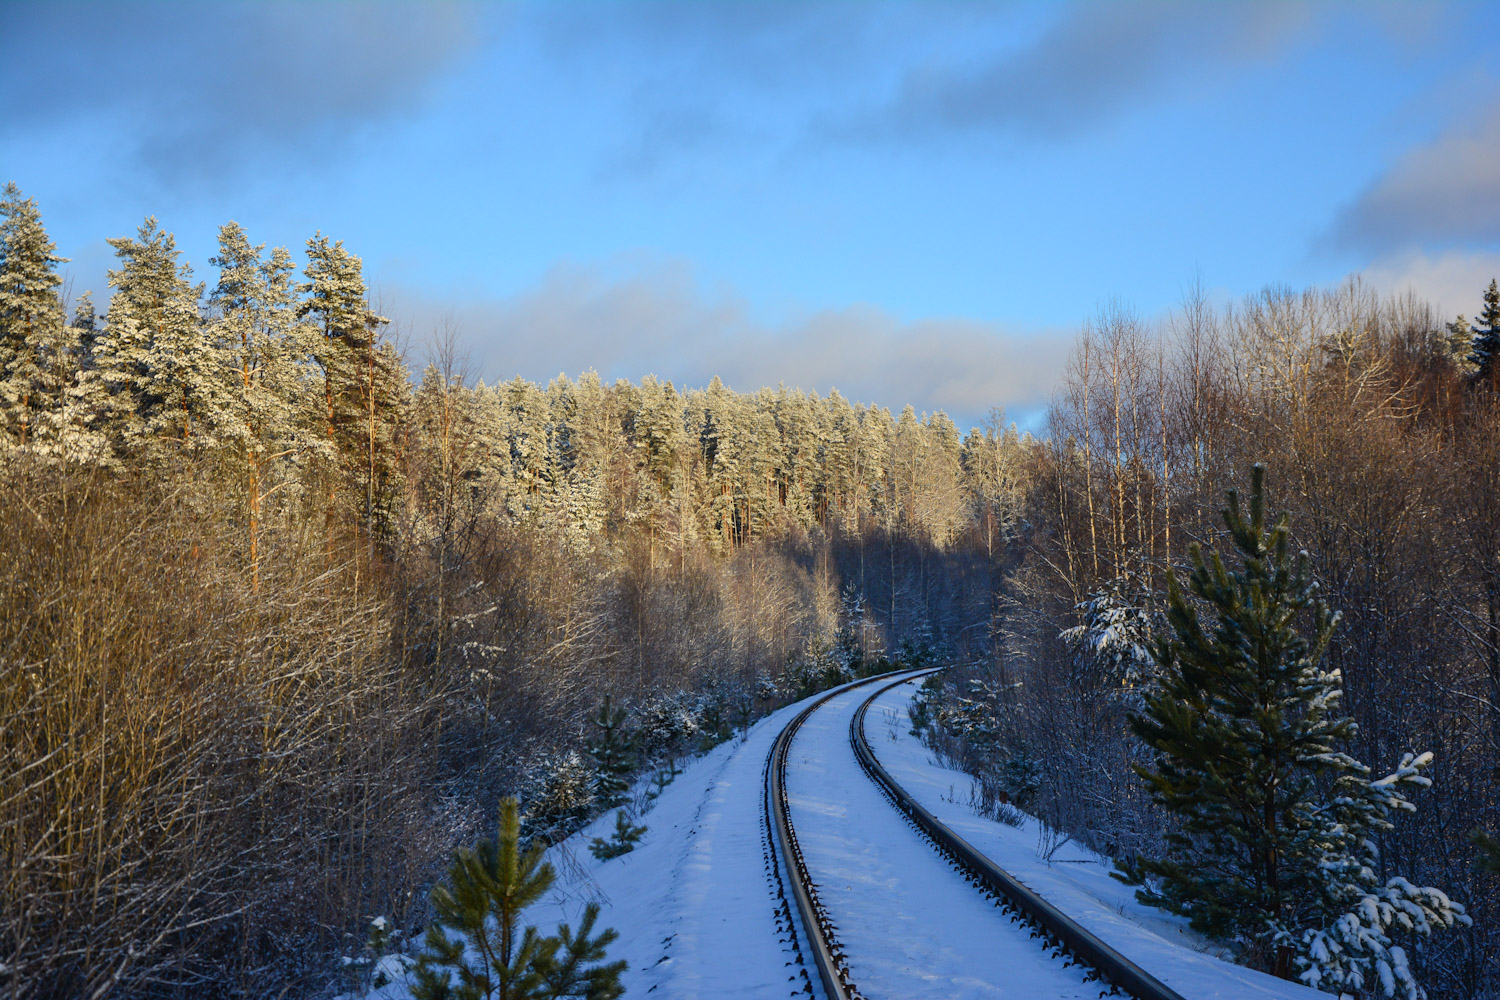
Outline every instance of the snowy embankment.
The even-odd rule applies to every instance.
[[[873,703],[865,719],[866,740],[895,781],[933,815],[1002,868],[1188,1000],[1327,1000],[1328,994],[1251,970],[1205,953],[1206,945],[1187,926],[1186,921],[1135,901],[1134,890],[1110,877],[1110,860],[1067,842],[1045,858],[1049,837],[1036,820],[1028,816],[1015,828],[977,816],[969,805],[972,778],[934,761],[932,752],[912,735],[907,709],[917,685],[910,683],[888,690]]]
[[[629,960],[623,981],[632,997],[787,997],[802,988],[802,975],[776,921],[777,901],[767,872],[762,808],[765,760],[777,733],[806,705],[782,708],[751,727],[748,733],[682,765],[682,772],[637,821],[649,830],[633,852],[601,862],[587,852],[591,837],[609,837],[615,821],[612,810],[548,853],[559,875],[553,897],[529,910],[525,919],[549,934],[560,920],[575,923],[586,901],[601,903],[600,924],[620,932],[609,957]],[[1099,985],[1082,983],[1082,971],[1045,957],[1040,945],[957,876],[878,793],[855,761],[848,739],[848,720],[870,686],[836,697],[809,718],[791,746],[788,781],[794,822],[814,876],[824,875],[823,897],[834,913],[856,982],[869,997],[1095,997]],[[881,696],[866,718],[869,742],[891,774],[934,814],[990,857],[1186,997],[1304,1000],[1328,996],[1200,954],[1182,922],[1135,903],[1128,888],[1108,878],[1108,862],[1068,845],[1057,851],[1050,864],[1040,858],[1034,820],[1014,829],[976,816],[967,806],[970,778],[933,762],[929,751],[911,736],[905,709],[916,687],[907,683]],[[394,958],[383,963],[396,982],[367,994],[385,1000],[409,998]]]
[[[682,772],[637,821],[649,829],[634,851],[609,861],[595,860],[586,847],[593,837],[608,837],[614,829],[613,810],[547,852],[559,875],[553,898],[529,910],[524,920],[549,933],[560,920],[575,923],[586,901],[601,902],[600,926],[615,928],[621,936],[609,949],[610,959],[627,958],[630,966],[622,978],[628,997],[717,997],[775,998],[789,996],[801,980],[793,954],[775,925],[777,905],[767,871],[763,817],[764,766],[775,736],[806,704],[783,707],[752,726],[747,733],[681,765]],[[372,992],[369,996],[399,1000],[409,996],[393,960],[384,963],[398,983]]]

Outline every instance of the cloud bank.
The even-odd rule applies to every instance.
[[[921,411],[946,410],[962,427],[977,424],[997,405],[1016,415],[1043,405],[1060,372],[1071,340],[1065,332],[1015,331],[997,324],[944,318],[905,322],[876,307],[863,305],[817,312],[777,324],[760,323],[732,289],[705,289],[686,266],[675,263],[616,278],[573,266],[555,267],[537,287],[506,299],[440,300],[415,289],[383,281],[380,308],[403,324],[411,337],[413,360],[420,364],[423,337],[446,320],[458,328],[474,369],[491,383],[519,375],[539,381],[593,369],[606,378],[638,379],[649,372],[683,387],[705,385],[715,374],[741,392],[782,383],[827,394],[834,387],[849,398],[899,409],[908,402]]]

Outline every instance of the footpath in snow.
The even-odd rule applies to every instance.
[[[1188,928],[1185,920],[1136,902],[1133,889],[1110,877],[1110,861],[1071,843],[1061,846],[1048,862],[1042,855],[1043,831],[1035,819],[1026,816],[1018,828],[977,816],[969,806],[972,778],[936,762],[931,751],[912,735],[908,707],[919,684],[910,681],[883,694],[872,704],[865,720],[867,742],[894,780],[934,816],[1002,868],[1188,1000],[1327,1000],[1328,994],[1251,970],[1200,951],[1201,942]]]

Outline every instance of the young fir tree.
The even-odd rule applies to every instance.
[[[21,447],[33,446],[40,424],[46,440],[47,417],[62,408],[65,390],[78,366],[58,291],[61,281],[55,269],[67,260],[56,254],[56,247],[44,229],[35,199],[23,199],[18,188],[12,183],[6,185],[0,203],[0,318],[0,428],[11,443]]]
[[[1477,382],[1500,389],[1500,285],[1493,279],[1483,296],[1484,305],[1473,326],[1472,350],[1468,360],[1477,367],[1474,376]]]
[[[1270,972],[1332,991],[1374,989],[1413,1000],[1424,995],[1393,932],[1427,933],[1469,919],[1444,894],[1397,877],[1380,882],[1377,836],[1390,828],[1393,813],[1413,809],[1402,788],[1431,784],[1420,772],[1432,755],[1406,756],[1395,774],[1371,781],[1368,768],[1339,749],[1355,733],[1354,721],[1337,713],[1341,677],[1322,663],[1338,619],[1317,596],[1306,553],[1291,554],[1287,516],[1266,527],[1263,467],[1254,467],[1247,519],[1233,490],[1224,516],[1243,568],[1232,572],[1217,553],[1192,547],[1188,588],[1217,618],[1207,627],[1174,578],[1169,576],[1169,631],[1152,644],[1159,674],[1131,728],[1155,750],[1154,767],[1136,767],[1157,802],[1173,814],[1169,856],[1122,863],[1122,879],[1138,886],[1141,901],[1186,916],[1197,931],[1238,944],[1248,960]],[[1311,634],[1298,630],[1305,618]]]
[[[627,962],[604,963],[607,946],[619,936],[612,928],[593,934],[599,904],[588,903],[576,934],[566,923],[553,935],[542,935],[535,926],[520,927],[520,914],[547,893],[556,879],[553,866],[543,860],[544,848],[538,844],[521,853],[518,801],[509,797],[500,803],[498,839],[455,851],[446,882],[434,888],[431,897],[435,918],[425,935],[425,951],[419,958],[412,992],[416,1000],[526,1000],[613,1000],[625,992],[619,980]]]
[[[630,736],[623,730],[627,714],[626,709],[612,707],[610,695],[606,694],[598,714],[591,720],[597,731],[596,737],[587,747],[596,769],[594,788],[599,804],[606,808],[612,808],[621,804],[629,787],[629,778],[637,763]]]

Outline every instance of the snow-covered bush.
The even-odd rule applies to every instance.
[[[1321,925],[1284,933],[1281,942],[1295,949],[1300,978],[1315,988],[1353,992],[1378,989],[1384,996],[1420,1000],[1428,995],[1413,976],[1405,949],[1397,943],[1396,936],[1408,934],[1426,937],[1434,931],[1472,922],[1464,907],[1436,888],[1416,886],[1400,875],[1380,880],[1377,836],[1392,829],[1392,815],[1416,810],[1401,787],[1430,787],[1432,781],[1420,772],[1431,763],[1432,753],[1406,754],[1395,772],[1371,781],[1366,767],[1340,753],[1345,768],[1328,803],[1315,812],[1317,835],[1308,838],[1322,882],[1318,908],[1326,915]]]
[[[541,841],[551,843],[562,840],[586,823],[597,801],[595,793],[596,773],[592,762],[576,749],[570,749],[545,757],[533,770],[529,784],[535,791],[526,803],[525,838],[528,842]]]
[[[781,692],[774,678],[765,673],[757,674],[753,687],[754,694],[757,699],[767,703],[774,702],[781,696]]]
[[[660,756],[663,752],[681,747],[700,733],[700,727],[692,697],[687,692],[677,691],[648,698],[634,712],[636,718],[635,743],[642,755],[648,758]]]
[[[1076,608],[1084,616],[1081,624],[1061,632],[1059,636],[1072,652],[1075,682],[1092,685],[1101,684],[1118,691],[1128,700],[1136,700],[1141,687],[1154,673],[1154,663],[1150,650],[1153,635],[1166,625],[1161,613],[1154,609],[1135,575],[1129,574],[1112,580]]]

